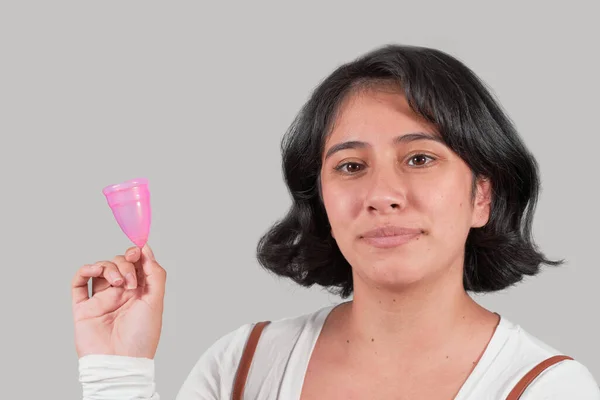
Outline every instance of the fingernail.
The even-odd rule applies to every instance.
[[[128,273],[125,278],[125,279],[127,283],[127,289],[134,289],[137,287],[135,279],[132,273]]]
[[[122,283],[123,280],[122,279],[118,273],[114,271],[113,270],[110,274],[110,277],[113,282],[113,284],[118,284]]]

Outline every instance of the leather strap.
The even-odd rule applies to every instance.
[[[541,362],[533,368],[517,383],[513,389],[509,394],[506,400],[518,400],[522,395],[530,384],[543,372],[549,367],[558,363],[565,360],[574,360],[570,356],[558,355],[549,358]]]
[[[264,321],[255,324],[250,334],[243,352],[238,368],[234,382],[232,400],[242,400],[244,390],[247,378],[254,354],[263,330],[271,321]]]

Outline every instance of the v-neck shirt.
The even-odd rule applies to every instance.
[[[247,380],[244,399],[269,400],[300,400],[305,377],[311,356],[328,315],[336,306],[328,306],[309,314],[273,321],[264,330],[256,350]],[[482,356],[456,396],[454,400],[500,400],[505,398],[519,380],[538,363],[550,357],[561,353],[527,332],[518,325],[501,316],[499,322]],[[88,355],[79,359],[80,381],[83,386],[83,400],[130,399],[159,400],[154,374],[154,360],[110,355]],[[201,356],[186,378],[175,400],[229,400],[240,359],[254,324],[248,323],[223,336],[208,348]],[[522,396],[521,400],[558,399],[600,400],[600,390],[596,381],[587,368],[576,360],[565,360],[547,369],[532,383]]]

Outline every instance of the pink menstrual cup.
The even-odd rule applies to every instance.
[[[105,196],[116,220],[122,230],[135,245],[141,248],[146,244],[149,234],[151,222],[151,216],[150,195],[148,187],[148,180],[144,178],[137,178],[117,184],[108,186],[103,189],[103,193]]]

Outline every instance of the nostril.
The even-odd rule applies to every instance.
[[[386,203],[388,204],[372,205],[368,205],[368,207],[367,207],[369,211],[375,211],[386,212],[384,211],[390,209],[396,210],[401,208],[400,204],[396,203]]]

